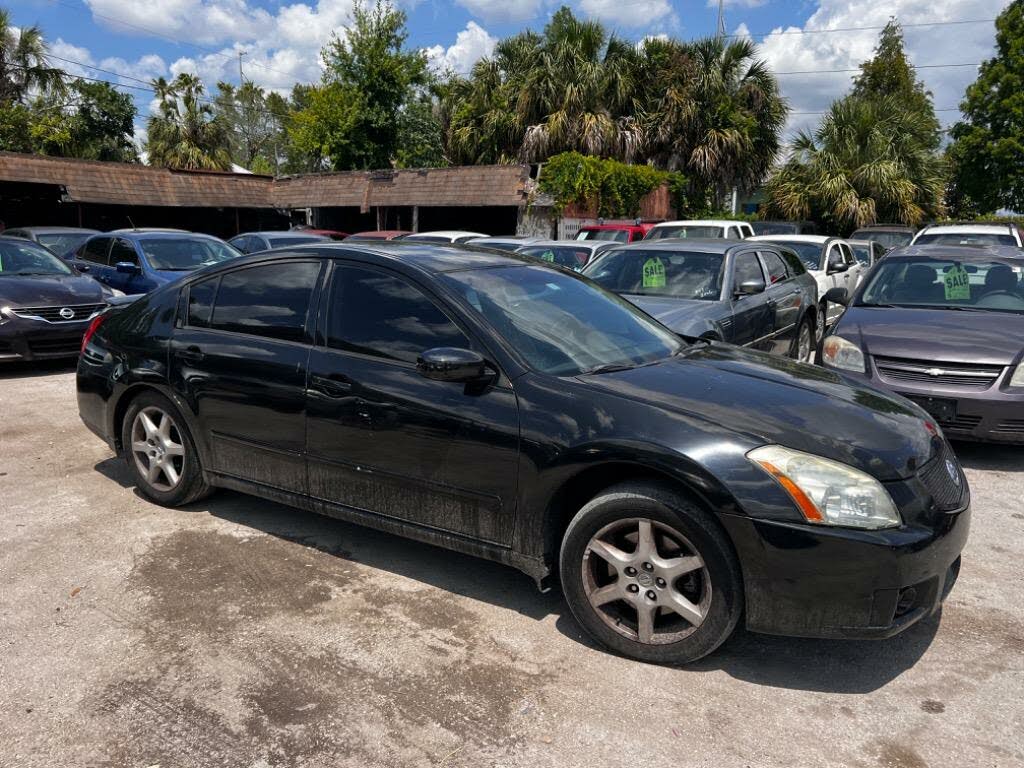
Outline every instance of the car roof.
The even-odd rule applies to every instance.
[[[37,233],[82,233],[97,234],[101,232],[95,229],[74,227],[56,226],[25,226],[23,227],[9,227],[9,231],[23,231]]]
[[[870,247],[875,246],[882,247],[877,241],[866,239],[846,239],[845,242],[852,246],[866,246]]]
[[[971,261],[990,261],[994,258],[1018,264],[1024,263],[1024,250],[1014,246],[983,245],[975,246],[965,246],[945,244],[919,244],[906,246],[889,251],[885,257],[885,261],[918,260],[923,258],[946,261],[952,260]]]
[[[116,236],[128,239],[142,240],[149,239],[190,239],[194,238],[213,239],[218,239],[213,236],[202,233],[177,230],[119,230],[95,235],[94,234],[93,238],[101,236],[111,237]]]
[[[587,240],[566,239],[562,240],[538,240],[522,244],[525,246],[535,246],[576,247],[590,249],[595,249],[603,247],[610,247],[616,245],[615,241],[605,240]]]
[[[353,233],[350,238],[386,239],[388,237],[411,234],[411,232],[404,230],[369,230]]]
[[[607,251],[660,251],[673,252],[684,251],[718,255],[723,255],[733,249],[748,247],[748,240],[741,241],[716,238],[666,238],[654,240],[644,240],[628,244],[621,244]]]
[[[472,236],[473,237],[486,237],[485,233],[474,232],[470,231],[448,230],[439,230],[435,231],[425,231],[413,233],[406,236],[407,239],[417,239],[423,237],[451,237],[451,238]]]
[[[512,243],[531,244],[539,242],[544,238],[529,236],[485,236],[474,238],[467,242],[471,244],[482,244],[498,242],[505,243]]]
[[[444,273],[472,269],[511,266],[536,265],[537,261],[516,254],[464,244],[409,241],[405,240],[387,241],[363,241],[355,242],[347,241],[330,241],[306,244],[298,246],[284,254],[284,258],[310,251],[329,256],[336,250],[340,258],[354,251],[413,266],[430,273]],[[271,251],[253,255],[271,256],[275,253]]]
[[[830,241],[837,240],[842,240],[841,238],[831,237],[823,235],[799,234],[776,234],[774,235],[760,235],[748,238],[747,241],[772,242],[776,242],[780,244],[785,244],[785,242],[792,242],[818,244],[824,244]]]
[[[653,228],[667,227],[672,226],[729,226],[739,224],[750,223],[739,220],[716,219],[703,219],[699,220],[680,220],[661,222],[655,225]]]
[[[916,231],[913,227],[894,224],[875,224],[873,225],[867,225],[863,227],[859,227],[856,231],[888,231],[908,233],[915,233]]]
[[[930,225],[923,228],[919,234],[930,233],[971,234],[988,234],[994,232],[1000,234],[1012,233],[1013,229],[1012,225],[996,223],[973,223],[969,224]]]
[[[314,231],[306,230],[264,230],[260,231],[243,232],[230,239],[247,236],[272,236],[276,238],[305,237],[323,237],[327,240],[326,236]]]

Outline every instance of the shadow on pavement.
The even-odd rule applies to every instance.
[[[957,456],[964,467],[970,469],[1020,472],[1024,472],[1024,446],[1005,445],[967,442],[956,442],[953,447]]]
[[[34,361],[17,361],[0,365],[0,381],[7,379],[22,379],[46,376],[63,373],[73,373],[77,367],[77,358],[59,358],[61,359]]]

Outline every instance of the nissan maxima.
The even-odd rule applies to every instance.
[[[106,308],[111,292],[90,277],[82,275],[44,247],[26,239],[0,236],[0,362],[68,357],[78,355],[83,334],[90,320]]]
[[[823,344],[820,358],[825,366],[845,372],[914,400],[930,413],[951,438],[1024,444],[1024,264],[1019,249],[924,245],[892,251],[878,264]]]
[[[141,494],[162,505],[188,505],[218,488],[229,488],[515,566],[546,588],[557,578],[573,616],[602,645],[640,660],[678,663],[692,661],[716,649],[741,622],[759,632],[820,637],[887,637],[936,611],[957,576],[969,522],[969,490],[957,460],[932,420],[910,401],[833,372],[729,345],[677,335],[623,299],[575,273],[520,257],[452,246],[417,244],[386,248],[345,242],[248,256],[199,271],[93,320],[84,343],[77,374],[78,405],[84,423],[125,459]]]

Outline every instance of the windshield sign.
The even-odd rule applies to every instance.
[[[1024,267],[993,261],[978,261],[901,260],[894,262],[882,261],[861,298],[859,306],[920,306],[939,309],[999,311],[1024,313],[1024,292],[1022,288],[1022,274]]]

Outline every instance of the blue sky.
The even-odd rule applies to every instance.
[[[237,52],[242,50],[245,76],[266,87],[287,90],[295,81],[310,82],[319,78],[319,49],[335,31],[342,32],[350,17],[351,0],[0,0],[12,13],[15,24],[41,26],[55,56],[81,64],[53,61],[69,71],[137,86],[159,75],[170,77],[183,70],[199,73],[211,88],[218,79],[238,82]],[[977,76],[974,65],[991,55],[994,38],[992,20],[1006,4],[1005,0],[802,0],[726,0],[725,17],[729,33],[752,35],[765,59],[775,68],[792,109],[789,132],[815,124],[819,112],[848,89],[851,73],[832,70],[852,69],[871,54],[880,27],[894,14],[905,24],[909,56],[935,97],[944,124],[955,120],[965,86]],[[561,3],[548,0],[401,0],[399,4],[409,15],[410,45],[427,49],[434,66],[466,71],[477,58],[490,52],[496,40],[525,28],[540,28]],[[579,14],[600,20],[619,35],[632,39],[661,34],[687,39],[715,33],[718,0],[573,0],[568,4]],[[134,90],[142,124],[150,108],[151,94]],[[977,21],[985,22],[916,26],[936,22]]]

